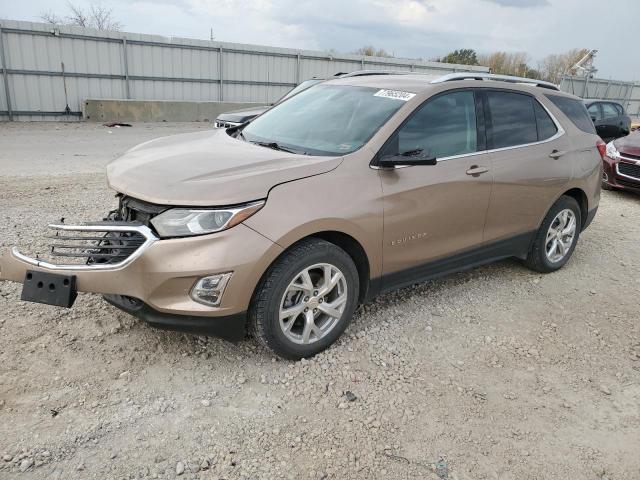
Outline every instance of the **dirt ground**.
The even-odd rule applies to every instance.
[[[620,192],[603,192],[600,210],[592,226],[582,235],[574,256],[562,271],[548,275],[534,274],[515,261],[506,261],[385,295],[358,310],[353,324],[336,346],[309,361],[293,362],[278,360],[249,340],[233,346],[220,340],[155,330],[104,303],[98,296],[81,295],[72,310],[19,302],[19,285],[0,282],[0,478],[54,478],[369,479],[587,479],[640,479],[640,197]],[[0,124],[0,249],[16,244],[39,248],[45,224],[63,216],[70,220],[98,220],[115,202],[104,183],[103,164],[133,145],[158,135],[207,128],[205,124],[160,124],[111,129],[90,124],[37,124]]]

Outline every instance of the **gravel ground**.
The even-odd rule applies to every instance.
[[[352,325],[336,346],[311,360],[296,362],[279,361],[249,340],[235,346],[216,339],[155,330],[102,302],[97,296],[81,295],[71,311],[19,302],[19,285],[0,282],[0,478],[48,478],[377,479],[640,479],[640,325],[637,308],[640,289],[640,197],[618,192],[604,192],[600,210],[565,269],[550,275],[534,274],[515,261],[506,261],[385,295],[358,310]],[[113,203],[113,194],[105,188],[102,171],[104,163],[140,141],[167,133],[207,128],[205,124],[137,126],[115,130],[88,124],[0,124],[0,249],[15,244],[37,246],[45,224],[60,217],[83,220],[99,218]]]

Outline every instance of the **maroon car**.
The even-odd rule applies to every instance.
[[[620,138],[611,142],[606,145],[606,153],[603,159],[603,189],[609,189],[616,188],[633,191],[640,194],[640,131],[635,131],[625,137]]]

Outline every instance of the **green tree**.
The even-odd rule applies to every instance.
[[[449,53],[440,60],[441,62],[448,63],[468,65],[478,65],[478,59],[475,50],[471,49],[460,49]]]

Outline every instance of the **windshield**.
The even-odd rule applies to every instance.
[[[311,79],[303,82],[294,88],[281,98],[278,102],[281,102],[295,95],[300,92],[309,88],[312,86],[322,82],[322,79]]]
[[[298,94],[266,112],[244,128],[241,135],[245,140],[300,153],[319,155],[342,155],[353,152],[365,144],[390,117],[403,105],[405,101],[386,95],[376,95],[379,90],[374,88],[338,85],[317,85]]]

